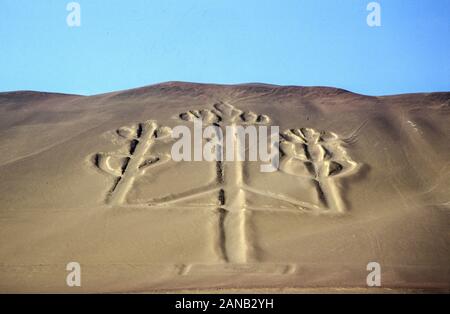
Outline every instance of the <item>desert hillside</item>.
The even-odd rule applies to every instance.
[[[139,292],[232,289],[283,291],[300,291],[316,289],[366,289],[367,264],[374,261],[381,265],[382,289],[434,289],[450,291],[450,92],[372,97],[328,87],[279,86],[262,84],[222,85],[170,82],[135,89],[91,96],[84,96],[24,91],[0,93],[0,292]],[[205,126],[279,126],[281,156],[278,171],[261,173],[259,161],[173,161],[170,157],[173,127],[182,125],[192,128],[194,119],[200,119]],[[66,286],[66,265],[73,261],[80,263],[82,270],[82,287],[73,288]]]

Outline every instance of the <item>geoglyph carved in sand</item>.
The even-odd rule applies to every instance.
[[[97,153],[95,156],[95,163],[97,167],[115,177],[115,182],[107,196],[106,203],[113,205],[120,205],[124,203],[127,194],[132,187],[135,180],[138,176],[144,175],[147,170],[152,167],[159,166],[169,161],[171,156],[157,152],[152,153],[151,147],[157,142],[167,142],[171,140],[171,129],[167,127],[160,127],[155,121],[146,121],[146,122],[127,127],[122,127],[117,130],[117,135],[124,138],[128,141],[128,153]]]
[[[207,163],[215,168],[211,173],[214,178],[211,182],[206,182],[183,189],[173,188],[169,185],[159,192],[152,188],[145,194],[145,187],[154,183],[158,176],[163,176],[179,164],[182,168],[187,162],[174,162],[170,157],[170,145],[173,141],[170,128],[160,126],[154,121],[149,121],[129,127],[123,127],[117,130],[117,135],[127,141],[128,153],[96,153],[95,158],[95,165],[105,172],[115,177],[115,183],[107,195],[106,202],[114,207],[129,206],[145,206],[149,208],[162,208],[170,206],[174,208],[209,208],[214,212],[218,226],[216,233],[218,258],[224,263],[243,264],[257,260],[254,244],[249,238],[250,218],[252,212],[260,210],[276,212],[290,211],[300,213],[327,214],[337,214],[346,212],[340,189],[336,183],[336,178],[347,176],[357,171],[357,164],[351,160],[343,146],[343,141],[334,133],[305,128],[287,130],[280,134],[279,146],[281,155],[279,170],[273,173],[259,173],[251,170],[250,161],[216,161]],[[240,110],[227,103],[216,103],[212,109],[191,110],[180,114],[176,117],[180,122],[189,124],[199,118],[205,126],[214,124],[219,127],[243,125],[269,125],[271,120],[268,116]],[[175,181],[182,175],[190,175],[181,168],[176,174]],[[282,189],[285,182],[292,191],[288,193]],[[203,199],[209,200],[202,204]]]

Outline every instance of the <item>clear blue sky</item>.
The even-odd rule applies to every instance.
[[[263,82],[284,85],[310,85],[333,86],[371,95],[450,90],[450,0],[379,0],[381,7],[381,27],[368,27],[366,6],[371,0],[171,0],[79,0],[81,7],[81,27],[71,29],[67,24],[66,0],[0,0],[0,91],[21,90],[34,90],[84,94],[88,95],[142,86],[165,81],[181,81],[223,83]]]

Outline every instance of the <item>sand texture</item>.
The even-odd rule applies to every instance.
[[[0,92],[0,292],[126,292],[243,290],[248,291],[301,291],[319,289],[366,289],[367,263],[378,262],[382,269],[382,289],[400,289],[450,290],[450,93],[409,94],[392,96],[370,97],[334,88],[282,86],[260,84],[216,85],[170,82],[135,89],[92,96],[85,96],[32,92]],[[170,154],[173,143],[172,128],[183,124],[192,130],[194,119],[200,119],[205,126],[280,126],[280,168],[274,172],[260,172],[261,161],[173,161]],[[66,263],[78,261],[82,268],[82,287],[71,288],[66,285]]]

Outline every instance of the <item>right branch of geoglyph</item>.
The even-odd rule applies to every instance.
[[[308,177],[312,179],[316,187],[319,198],[324,207],[333,212],[345,212],[345,207],[340,192],[336,184],[336,178],[346,176],[355,172],[357,168],[357,164],[350,159],[343,147],[343,142],[339,139],[337,135],[331,132],[319,132],[310,128],[303,128],[299,129],[291,129],[283,132],[280,147],[283,156],[280,165],[280,170],[289,174],[301,177]]]

